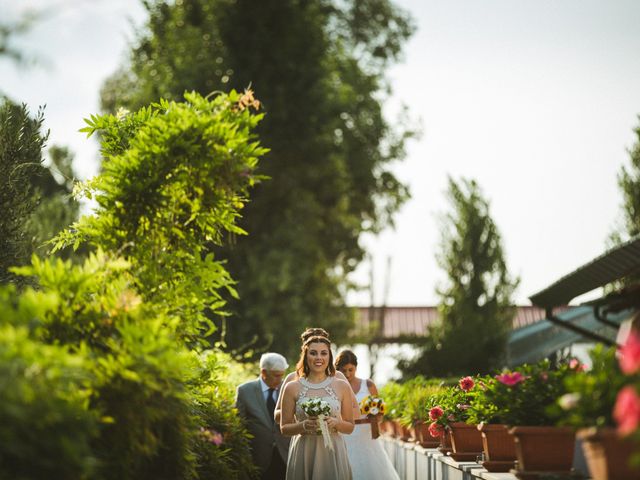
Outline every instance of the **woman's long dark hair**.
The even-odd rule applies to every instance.
[[[326,337],[320,336],[312,336],[305,341],[302,346],[300,358],[296,365],[296,371],[299,377],[307,377],[310,372],[310,368],[307,361],[307,354],[309,349],[309,345],[313,343],[322,343],[328,346],[329,354],[329,361],[325,373],[329,376],[335,376],[335,370],[333,358],[333,354],[331,348],[331,342]]]

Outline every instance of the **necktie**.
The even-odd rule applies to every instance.
[[[274,421],[275,400],[274,400],[273,396],[274,388],[269,388],[267,395],[266,404],[271,420]]]

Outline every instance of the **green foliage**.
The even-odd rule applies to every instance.
[[[87,243],[95,249],[82,264],[74,265],[68,260],[32,257],[31,265],[14,268],[11,273],[30,279],[39,289],[0,289],[0,369],[9,369],[19,390],[14,396],[10,388],[0,393],[8,412],[0,429],[3,441],[0,468],[7,468],[7,478],[88,478],[100,480],[154,479],[243,478],[253,474],[247,434],[233,405],[235,386],[227,382],[232,370],[240,376],[245,372],[226,355],[201,349],[205,308],[219,309],[222,304],[221,288],[233,289],[229,274],[209,251],[209,245],[222,243],[225,235],[244,233],[235,224],[250,188],[260,177],[253,174],[259,156],[265,152],[251,133],[260,118],[249,111],[259,105],[250,92],[207,98],[187,93],[185,104],[164,101],[135,113],[90,118],[86,132],[100,132],[105,160],[102,173],[82,187],[85,194],[97,200],[97,211],[57,237],[56,248]],[[4,346],[22,345],[13,338],[23,334],[25,348],[3,356]],[[39,442],[28,443],[28,432],[46,434]],[[25,463],[29,455],[40,456],[30,466]],[[41,408],[44,418],[33,411]]]
[[[384,419],[389,420],[393,420],[400,419],[404,411],[406,394],[405,390],[401,384],[396,382],[390,381],[383,386],[379,391],[379,396],[386,402],[386,411],[384,415]]]
[[[583,374],[568,376],[565,380],[565,386],[568,393],[559,398],[554,408],[555,413],[560,417],[558,424],[579,427],[611,427],[615,426],[612,416],[618,392],[630,382],[630,378],[622,374],[617,360],[615,347],[606,348],[604,345],[598,344],[589,353],[591,360],[591,368]]]
[[[365,253],[357,241],[363,231],[377,231],[390,222],[391,217],[408,196],[407,190],[388,169],[391,162],[403,158],[405,140],[411,133],[400,120],[393,127],[382,116],[382,101],[390,90],[383,74],[390,63],[397,60],[403,43],[414,30],[407,16],[388,0],[310,1],[186,0],[179,2],[145,1],[151,18],[139,33],[128,63],[106,82],[102,92],[103,107],[113,112],[120,106],[135,109],[159,97],[178,99],[186,89],[204,94],[220,89],[255,87],[269,114],[259,128],[260,139],[272,149],[261,171],[272,179],[258,187],[239,224],[252,235],[238,238],[222,254],[233,277],[237,280],[240,299],[232,302],[224,340],[234,349],[269,348],[295,357],[299,332],[308,326],[323,325],[336,340],[345,336],[353,315],[345,306],[344,293],[349,286],[346,278]]]
[[[235,224],[247,199],[248,189],[261,178],[254,174],[258,159],[266,150],[260,147],[252,132],[262,115],[253,115],[248,107],[258,105],[249,92],[243,95],[232,92],[209,99],[193,93],[185,94],[186,103],[163,101],[134,113],[120,112],[116,115],[92,116],[84,130],[89,136],[99,131],[104,159],[102,172],[84,186],[85,196],[96,199],[97,207],[94,215],[86,216],[58,237],[56,247],[77,246],[86,241],[95,247],[125,255],[130,262],[136,291],[140,292],[145,300],[163,308],[168,315],[181,318],[180,333],[191,338],[212,330],[213,326],[205,314],[207,308],[217,312],[223,305],[222,288],[235,297],[234,283],[220,260],[215,259],[208,246],[221,244],[225,235],[245,233]]]
[[[73,445],[77,460],[72,457],[65,468],[75,467],[76,463],[92,460],[92,479],[196,479],[199,472],[215,473],[220,478],[235,478],[252,471],[247,438],[241,422],[233,408],[233,386],[226,382],[228,357],[212,352],[189,351],[178,338],[179,322],[168,319],[153,306],[144,303],[134,290],[129,263],[99,252],[88,257],[83,265],[74,266],[69,260],[33,258],[32,265],[15,270],[20,274],[33,276],[38,280],[39,290],[26,289],[19,297],[11,290],[5,290],[2,299],[10,313],[3,318],[9,328],[30,331],[33,348],[45,353],[54,348],[69,353],[75,362],[85,359],[81,390],[76,391],[87,418],[101,419],[99,431],[78,421],[78,408],[65,393],[65,385],[79,375],[48,375],[46,387],[63,400],[53,406],[66,421],[65,412],[71,409],[78,426],[62,424],[76,435],[78,445]],[[42,429],[43,418],[35,414],[27,421],[22,417],[23,424],[9,422],[5,425],[7,438],[18,438],[21,430]],[[206,433],[214,430],[222,435],[224,443],[217,445]],[[55,456],[43,449],[42,463],[55,461]],[[27,357],[24,361],[28,369],[34,369],[39,363]]]
[[[42,151],[49,133],[41,131],[44,120],[43,110],[39,110],[35,117],[32,119],[25,105],[18,106],[5,99],[0,99],[0,178],[2,185],[0,192],[0,270],[0,284],[21,281],[8,271],[10,267],[26,263],[30,255],[30,240],[26,226],[26,220],[36,208],[35,190],[30,180],[42,170]]]
[[[500,366],[505,352],[507,335],[511,327],[513,312],[511,297],[518,283],[509,276],[504,258],[500,234],[489,213],[489,206],[476,182],[463,179],[458,184],[450,178],[448,196],[454,210],[444,218],[442,231],[441,250],[437,260],[447,275],[448,283],[437,291],[441,299],[439,306],[440,323],[430,329],[424,341],[422,353],[414,360],[400,363],[400,367],[406,377],[418,374],[444,376],[486,373]]]
[[[10,478],[15,480],[48,478],[65,479],[89,479],[95,463],[90,445],[97,432],[98,420],[96,412],[88,409],[88,400],[90,395],[88,359],[83,351],[71,352],[69,348],[52,345],[45,345],[33,339],[27,326],[33,315],[45,310],[46,301],[40,304],[35,302],[36,293],[29,298],[22,297],[17,306],[13,300],[15,289],[4,287],[0,292],[0,430],[0,478]]]
[[[429,422],[428,414],[429,408],[433,406],[432,402],[446,391],[446,387],[436,381],[416,383],[414,379],[402,385],[407,393],[404,407],[404,411],[400,421],[404,426],[413,426],[417,421]]]

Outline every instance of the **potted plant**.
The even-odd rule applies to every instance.
[[[431,408],[429,414],[433,426],[428,427],[435,432],[449,432],[453,451],[450,455],[457,461],[475,460],[482,451],[482,438],[475,425],[467,423],[469,409],[474,397],[474,390],[477,381],[473,378],[469,376],[460,379],[457,385],[449,387],[436,399],[438,403]]]
[[[380,425],[380,429],[382,433],[398,438],[402,438],[402,428],[399,422],[403,411],[405,398],[403,385],[396,382],[390,381],[380,389],[380,396],[385,399],[387,408]]]
[[[430,435],[428,429],[429,423],[428,410],[429,400],[442,393],[445,389],[439,381],[427,380],[423,377],[419,376],[404,384],[405,389],[410,393],[406,395],[405,410],[400,420],[403,425],[410,429],[412,439],[425,448],[435,448],[439,445],[440,441]]]
[[[556,408],[564,412],[558,424],[564,426],[571,426],[578,429],[577,435],[582,441],[582,446],[592,478],[596,480],[625,480],[640,479],[640,469],[631,467],[630,460],[634,447],[633,442],[616,431],[613,416],[613,411],[617,395],[629,384],[630,377],[625,376],[619,367],[615,348],[606,348],[600,344],[590,351],[591,369],[583,375],[568,376],[564,381],[568,392],[559,399]],[[638,340],[640,346],[640,336]]]
[[[483,455],[484,459],[481,463],[484,468],[491,472],[507,472],[515,467],[516,454],[514,437],[509,432],[509,428],[506,423],[506,417],[502,414],[509,409],[498,406],[507,404],[505,397],[509,394],[510,387],[500,381],[494,376],[487,376],[478,380],[478,388],[476,389],[474,401],[468,411],[468,422],[476,425],[482,436]]]
[[[528,472],[556,472],[560,474],[568,474],[572,469],[575,440],[575,431],[570,427],[559,427],[555,426],[563,413],[552,408],[558,398],[567,391],[563,380],[568,376],[581,373],[577,369],[572,367],[566,362],[553,366],[548,359],[533,365],[525,365],[513,371],[505,371],[495,376],[497,388],[493,400],[495,409],[499,411],[500,421],[510,426],[509,433],[514,436],[517,461],[516,475],[526,479]]]

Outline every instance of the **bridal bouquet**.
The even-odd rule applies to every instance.
[[[333,450],[333,446],[327,424],[325,419],[331,414],[331,406],[325,401],[319,398],[310,398],[300,405],[308,417],[317,417],[325,447],[329,448],[329,450]]]
[[[378,420],[379,416],[384,414],[386,410],[386,405],[384,401],[381,397],[373,396],[369,395],[360,402],[360,410],[361,414],[365,415],[369,418],[369,422],[371,425],[371,434],[373,439],[377,439],[379,435]]]

